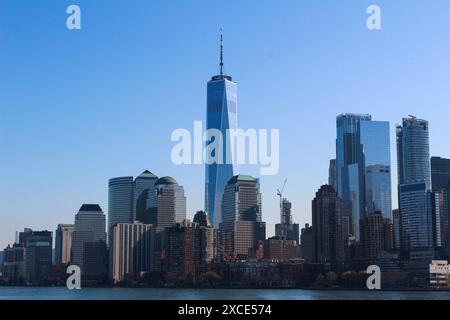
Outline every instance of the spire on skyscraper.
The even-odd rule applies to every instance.
[[[223,26],[221,26],[220,29],[220,65],[220,76],[221,76],[225,75],[223,73],[224,62],[223,61],[224,56],[223,55]]]

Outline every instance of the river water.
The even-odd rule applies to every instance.
[[[450,300],[450,292],[410,291],[355,291],[333,290],[326,291],[287,289],[275,289],[271,290],[263,289],[252,289],[248,290],[240,289],[159,289],[95,288],[83,288],[80,290],[69,290],[63,287],[40,288],[28,287],[0,287],[0,300],[419,300]]]

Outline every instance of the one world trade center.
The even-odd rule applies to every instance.
[[[223,137],[222,146],[222,156],[210,154],[220,160],[205,165],[205,211],[209,214],[209,219],[215,228],[218,228],[221,222],[222,200],[224,189],[228,181],[233,177],[237,170],[233,161],[228,161],[234,157],[232,155],[231,144],[226,142],[228,129],[237,130],[237,84],[233,82],[232,77],[224,74],[223,49],[223,36],[221,31],[220,52],[220,70],[218,75],[213,76],[207,85],[207,117],[206,130],[214,129],[220,131]],[[206,144],[206,146],[214,142],[214,138],[211,138]]]

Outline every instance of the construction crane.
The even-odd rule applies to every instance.
[[[285,188],[287,183],[287,179],[285,179],[283,184],[281,188],[282,189],[277,189],[277,196],[279,196],[280,200],[280,220],[282,224],[283,222],[283,209],[282,205],[283,197],[283,192]]]

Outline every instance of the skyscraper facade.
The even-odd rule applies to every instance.
[[[338,190],[337,181],[337,164],[336,159],[331,159],[329,164],[329,168],[328,185],[334,186],[332,187],[336,190]]]
[[[25,252],[24,245],[20,243],[16,243],[11,247],[9,244],[3,251],[3,258],[1,272],[2,270],[2,278],[5,283],[11,285],[25,285]]]
[[[369,214],[362,219],[360,227],[361,229],[361,245],[363,253],[364,258],[371,260],[375,259],[383,252],[392,249],[393,245],[392,228],[392,224],[390,220],[383,217],[382,213],[378,211]]]
[[[126,276],[135,276],[140,277],[143,273],[147,273],[151,271],[151,262],[154,245],[154,229],[152,225],[144,224],[136,221],[132,224],[116,224],[114,227],[114,241],[113,264],[112,268],[113,272],[113,278],[116,283],[119,283],[126,279]]]
[[[223,66],[223,40],[221,35],[221,47],[220,70],[219,75],[213,76],[207,86],[207,130],[217,130],[221,133],[223,138],[222,145],[223,147],[222,152],[215,151],[211,152],[211,156],[216,161],[207,162],[205,170],[205,210],[209,214],[209,218],[214,227],[218,228],[222,220],[221,212],[222,208],[222,196],[227,182],[232,178],[236,171],[233,161],[229,161],[232,157],[231,146],[229,140],[228,129],[237,129],[237,86],[230,76],[224,74]],[[211,138],[206,144],[207,149],[220,142]]]
[[[183,187],[179,185],[175,179],[171,177],[162,177],[156,181],[151,193],[146,204],[150,211],[150,222],[155,228],[156,235],[168,228],[177,223],[182,223],[186,218],[186,199]]]
[[[329,263],[342,262],[344,259],[344,247],[342,221],[342,202],[332,186],[324,185],[318,191],[312,202],[312,211],[313,231],[315,250],[315,262],[322,263]]]
[[[222,221],[220,228],[221,245],[224,249],[223,255],[228,256],[248,256],[250,250],[256,248],[259,242],[265,240],[265,224],[262,220],[262,207],[259,180],[247,175],[237,175],[229,180],[223,194],[222,207]]]
[[[108,207],[108,245],[110,249],[110,258],[113,251],[113,229],[116,224],[121,223],[133,223],[133,197],[134,181],[132,176],[127,177],[123,177],[113,178],[109,180]]]
[[[301,229],[301,255],[303,259],[304,259],[306,263],[311,263],[315,262],[315,243],[314,238],[313,227],[308,224],[305,224],[305,227]]]
[[[429,191],[425,181],[419,181],[419,182],[403,184],[399,186],[399,195],[401,230],[401,245],[403,249],[408,250],[421,249],[426,248],[431,249],[440,246],[440,218],[437,218],[440,216],[437,194]]]
[[[427,190],[431,190],[431,170],[429,144],[429,126],[428,121],[416,118],[417,117],[412,117],[408,118],[404,118],[402,126],[397,126],[397,152],[398,174],[398,180],[400,185],[404,184],[413,183],[421,181],[425,182]]]
[[[384,218],[392,219],[391,185],[391,167],[384,165],[372,165],[366,167],[366,174],[365,178],[366,190],[366,202],[367,214],[375,212],[381,212]]]
[[[444,251],[447,259],[450,259],[450,180],[447,185],[442,189],[441,198],[441,215],[442,219],[441,232],[442,246],[444,247],[445,251]]]
[[[134,180],[133,193],[133,201],[132,205],[133,217],[133,222],[137,220],[143,223],[148,223],[148,218],[146,204],[149,194],[151,193],[155,183],[158,179],[158,177],[152,173],[150,171],[146,170]]]
[[[48,231],[33,231],[27,237],[25,249],[26,279],[26,284],[37,285],[42,285],[48,283],[52,267],[52,237],[53,239],[52,232]]]
[[[74,229],[74,224],[59,224],[55,233],[55,263],[61,265],[69,264],[71,256],[72,240],[72,236]]]
[[[344,114],[337,117],[336,167],[337,173],[337,192],[343,203],[344,215],[349,216],[350,232],[359,239],[359,222],[366,214],[376,211],[381,211],[385,217],[391,217],[391,184],[390,169],[391,165],[389,123],[384,121],[373,121],[370,115]]]
[[[439,157],[431,157],[431,164],[432,186],[432,192],[439,192],[449,184],[450,180],[450,159],[447,159]]]
[[[81,270],[82,281],[89,282],[101,282],[105,281],[107,274],[107,262],[106,229],[106,221],[105,216],[101,208],[98,204],[83,204],[75,216],[75,221],[73,234],[72,255],[71,264],[79,266]]]

